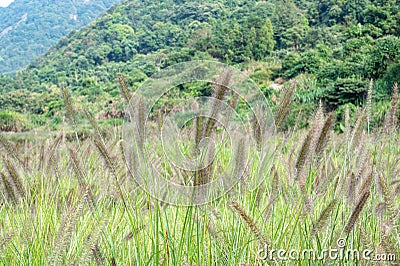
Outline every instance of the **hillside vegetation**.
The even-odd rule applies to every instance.
[[[300,126],[307,126],[306,119],[316,108],[321,100],[328,111],[333,110],[342,118],[346,104],[353,113],[365,100],[370,82],[374,100],[374,123],[380,125],[390,103],[389,99],[400,68],[399,58],[400,50],[400,13],[397,1],[253,1],[230,0],[208,1],[125,1],[113,7],[104,15],[81,30],[72,32],[13,78],[5,76],[0,79],[0,108],[17,112],[41,115],[33,120],[51,120],[55,126],[61,121],[64,114],[61,110],[62,103],[59,87],[65,87],[71,91],[78,107],[88,103],[100,119],[119,112],[123,109],[116,80],[118,73],[122,73],[132,89],[136,88],[149,76],[161,69],[178,62],[199,59],[217,60],[233,65],[249,74],[259,85],[273,105],[280,92],[270,87],[272,81],[280,82],[295,78],[297,85],[293,110],[301,111]],[[197,95],[205,92],[198,89],[186,87],[182,92]],[[296,118],[291,116],[287,126],[293,125]]]
[[[99,1],[87,0],[60,1],[50,0],[45,1],[37,0],[16,0],[7,7],[0,9],[0,72],[5,73],[13,73],[29,64],[34,59],[38,56],[44,53],[62,37],[68,34],[70,31],[78,29],[86,25],[119,0],[103,0]]]
[[[3,225],[0,229],[1,245],[0,262],[4,265],[250,265],[282,264],[287,265],[374,265],[378,261],[388,265],[399,265],[400,179],[398,122],[393,114],[398,111],[398,91],[396,86],[391,109],[384,130],[367,131],[368,113],[364,110],[346,120],[345,133],[340,135],[333,133],[333,113],[325,114],[320,107],[308,131],[272,132],[273,137],[259,127],[267,124],[266,116],[260,116],[259,123],[252,123],[249,127],[260,145],[253,145],[252,134],[245,136],[243,131],[230,131],[228,122],[222,131],[218,124],[210,124],[211,119],[196,117],[196,122],[173,135],[173,145],[189,156],[198,154],[200,143],[194,132],[214,141],[216,152],[207,153],[200,162],[208,165],[192,170],[181,168],[182,162],[190,162],[191,157],[185,157],[180,161],[166,155],[161,128],[143,119],[143,108],[135,108],[133,117],[138,118],[133,126],[146,135],[138,134],[137,146],[132,145],[133,138],[121,138],[119,126],[104,132],[88,112],[87,117],[91,124],[92,137],[84,139],[77,134],[75,138],[63,130],[42,140],[32,136],[12,142],[0,133],[0,149],[3,154],[0,164],[0,215]],[[155,180],[170,184],[157,194],[143,183],[143,177],[152,184]],[[225,172],[234,183],[229,190],[223,189],[221,181]],[[215,89],[224,101],[224,86]],[[284,116],[285,104],[280,106],[277,116]],[[205,204],[192,206],[200,199],[206,199]],[[68,111],[73,117],[73,106],[66,105]],[[225,191],[214,198],[215,189]],[[274,156],[265,156],[269,152],[275,152]],[[242,136],[242,142],[236,136]]]
[[[13,77],[0,77],[0,132],[0,146],[0,264],[7,265],[276,265],[400,265],[400,179],[399,88],[396,82],[400,66],[399,15],[398,1],[259,1],[231,0],[159,1],[122,1],[83,29],[71,33]]]

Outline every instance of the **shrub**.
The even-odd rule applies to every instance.
[[[9,111],[0,111],[0,131],[11,132],[18,132],[25,131],[28,129],[27,122],[26,118],[21,114],[15,112]]]

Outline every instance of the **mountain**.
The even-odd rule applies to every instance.
[[[400,69],[400,6],[396,0],[383,1],[367,0],[332,1],[300,0],[273,0],[269,1],[245,0],[132,0],[119,3],[93,22],[79,30],[71,32],[13,77],[0,76],[0,109],[39,115],[59,123],[64,115],[63,104],[59,90],[60,86],[68,88],[77,108],[89,105],[99,118],[111,117],[123,108],[117,80],[117,76],[122,72],[132,90],[138,87],[146,78],[159,70],[175,63],[198,59],[216,60],[233,65],[249,74],[258,84],[273,104],[281,93],[269,85],[275,80],[279,82],[294,79],[297,85],[293,100],[293,114],[300,113],[300,125],[307,125],[307,116],[311,114],[321,101],[328,111],[336,111],[339,123],[346,107],[353,111],[364,103],[371,77],[374,81],[373,88],[377,124],[386,111],[394,82],[398,81],[398,73]],[[182,86],[180,95],[203,95],[207,90],[194,86]],[[290,117],[287,123],[294,123],[297,117]]]
[[[67,1],[45,0],[16,0],[8,6],[0,9],[0,72],[5,73],[12,73],[25,66],[31,61],[39,55],[44,53],[48,48],[57,43],[60,38],[66,35],[72,30],[78,29],[87,24],[98,16],[112,5],[119,0],[75,0]]]
[[[273,34],[271,22],[267,17],[271,14],[273,5],[265,2],[235,0],[231,1],[220,0],[216,1],[154,1],[144,0],[142,1],[126,1],[112,7],[102,16],[80,30],[71,32],[43,55],[34,60],[27,68],[17,73],[15,79],[4,81],[5,86],[0,86],[0,92],[25,89],[37,93],[49,93],[54,86],[66,86],[84,101],[99,103],[108,102],[108,99],[119,96],[118,85],[115,81],[118,73],[127,74],[129,84],[135,87],[148,76],[160,69],[174,63],[198,58],[226,61],[237,63],[264,58],[270,54],[274,46]],[[39,109],[33,106],[28,112]],[[9,105],[3,102],[4,109]],[[99,110],[104,110],[103,105]]]

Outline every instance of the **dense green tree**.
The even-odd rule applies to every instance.
[[[289,0],[280,0],[282,1],[277,1],[274,14],[272,20],[275,32],[275,38],[277,42],[278,48],[291,48],[296,52],[299,48],[300,42],[305,35],[308,29],[308,21],[303,11],[299,9],[293,1]]]
[[[13,111],[40,114],[60,120],[62,102],[59,98],[59,86],[67,86],[78,107],[89,102],[93,104],[93,111],[101,113],[123,107],[116,77],[122,73],[133,91],[147,78],[161,69],[180,62],[199,59],[217,60],[234,65],[250,75],[268,96],[279,94],[278,90],[268,88],[271,78],[302,80],[309,76],[308,84],[298,83],[301,88],[295,93],[296,110],[307,109],[307,114],[320,99],[333,109],[350,103],[355,106],[362,103],[365,95],[366,84],[371,77],[375,79],[374,94],[378,99],[384,99],[383,95],[389,95],[394,82],[396,82],[399,62],[399,8],[396,1],[346,0],[275,0],[269,1],[245,0],[183,0],[143,1],[130,0],[114,6],[102,16],[82,29],[71,32],[45,53],[32,62],[27,68],[16,73],[14,77],[0,76],[0,110],[8,109]],[[208,89],[201,89],[201,84],[181,86],[176,98],[210,93]],[[43,26],[51,26],[51,20],[47,18]]]
[[[400,54],[400,38],[393,36],[387,36],[376,40],[376,41],[370,55],[368,62],[368,74],[372,77],[377,78],[382,76],[385,72],[388,66],[394,62],[399,58]]]
[[[120,0],[82,1],[62,1],[16,0],[5,8],[0,8],[0,72],[7,73],[14,73],[19,69],[23,68],[32,60],[41,54],[45,53],[48,48],[55,44],[62,37],[68,34],[71,30],[78,29],[87,24],[95,17],[102,13],[113,4],[117,3]]]

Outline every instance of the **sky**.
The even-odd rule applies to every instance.
[[[0,0],[0,5],[1,7],[5,7],[9,5],[10,3],[14,1],[15,0]]]

